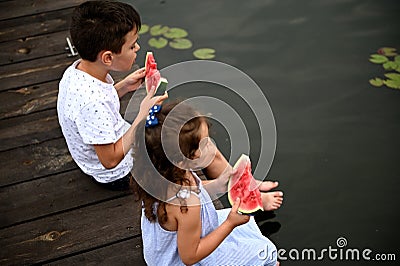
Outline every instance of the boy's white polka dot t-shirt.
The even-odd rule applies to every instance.
[[[83,172],[94,177],[98,182],[105,183],[111,182],[123,177],[129,173],[133,165],[133,159],[129,151],[124,159],[114,169],[106,169],[100,162],[94,149],[94,144],[107,144],[114,143],[121,138],[131,125],[124,120],[120,113],[120,104],[117,92],[113,85],[114,81],[110,75],[107,75],[107,82],[103,82],[76,68],[80,61],[80,59],[71,65],[65,72],[59,84],[59,92],[57,106],[58,116],[62,131],[67,143],[71,155]]]

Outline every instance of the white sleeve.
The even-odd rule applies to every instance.
[[[107,144],[114,143],[118,140],[115,128],[114,128],[118,121],[109,105],[103,102],[92,102],[86,106],[81,110],[76,118],[76,123],[79,133],[83,140],[84,144]]]

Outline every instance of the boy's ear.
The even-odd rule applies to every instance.
[[[113,55],[112,57],[112,52],[110,51],[102,51],[99,56],[102,63],[108,66],[110,66],[112,63]]]

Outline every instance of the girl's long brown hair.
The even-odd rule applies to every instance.
[[[166,196],[168,188],[163,184],[155,182],[151,175],[155,173],[150,168],[156,168],[159,173],[170,182],[180,185],[190,185],[188,180],[185,176],[186,170],[175,166],[170,160],[177,162],[182,162],[187,158],[192,159],[197,149],[199,148],[201,123],[206,122],[204,117],[200,116],[195,110],[185,103],[179,102],[174,102],[170,103],[164,103],[160,112],[155,114],[158,120],[158,125],[150,127],[145,127],[145,121],[141,121],[136,128],[135,137],[135,141],[133,149],[134,165],[133,172],[132,189],[138,200],[143,202],[145,215],[149,221],[154,222],[157,220],[157,211],[159,210],[154,209],[156,202],[158,207],[161,211],[161,215],[158,219],[160,223],[164,223],[168,219],[165,206],[165,202],[152,196],[145,191],[142,187],[150,186]],[[170,154],[166,155],[164,148],[169,145],[162,142],[161,131],[167,116],[179,104],[179,111],[174,110],[168,117],[168,127],[175,130],[168,130],[167,138],[176,138],[179,133],[179,146],[181,153],[177,152],[172,155]],[[153,166],[147,163],[146,152]],[[183,212],[186,209],[181,206]]]

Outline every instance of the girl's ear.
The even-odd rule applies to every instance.
[[[113,58],[112,52],[110,51],[101,51],[99,57],[100,55],[100,59],[102,63],[108,66],[111,66]]]

